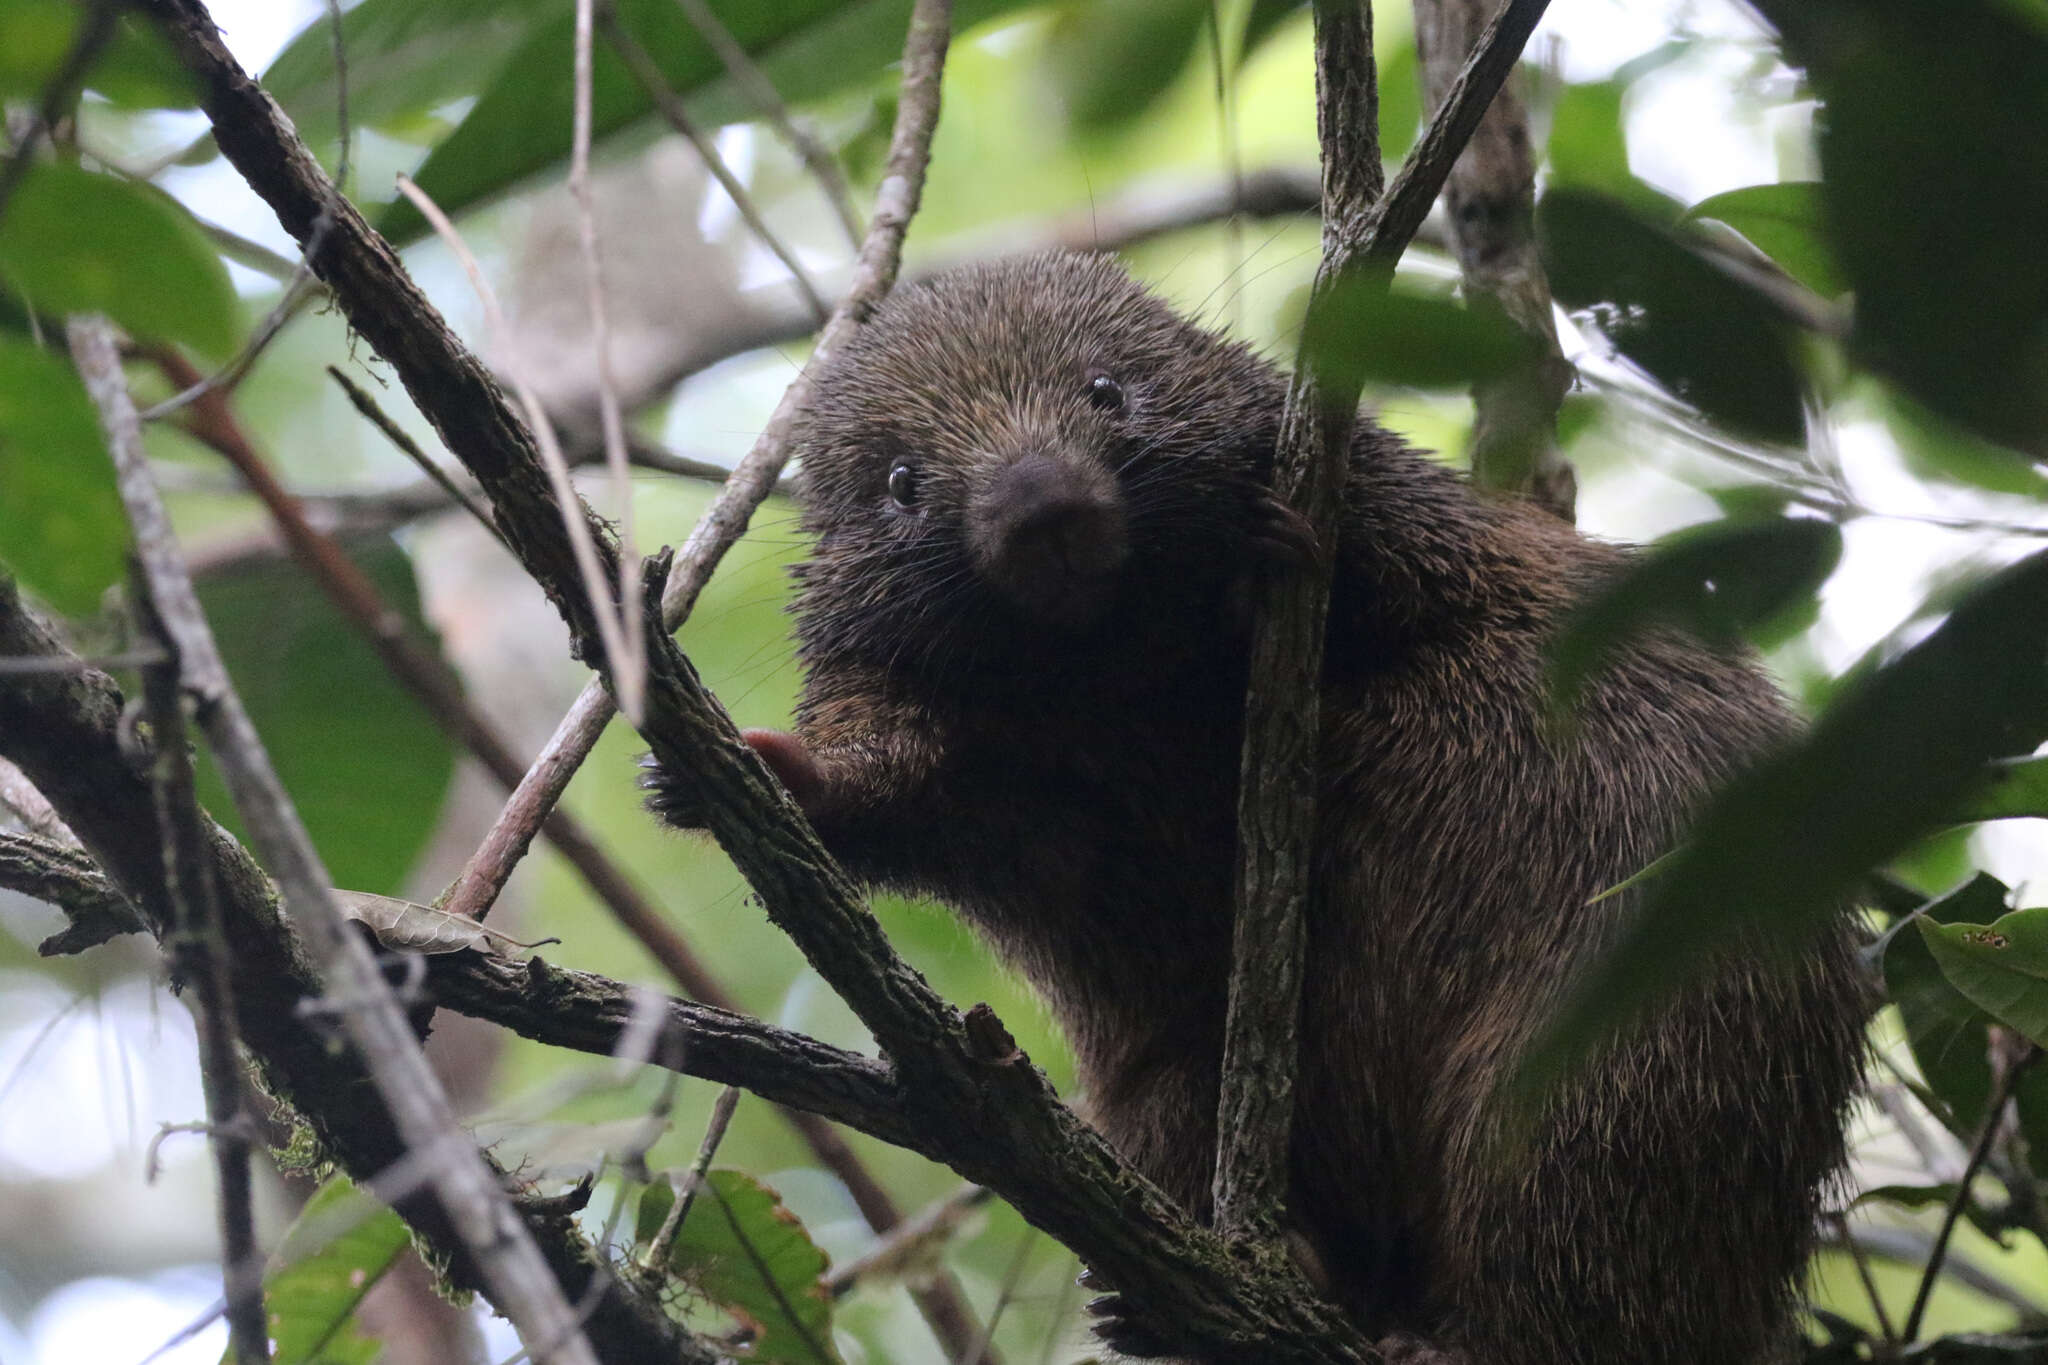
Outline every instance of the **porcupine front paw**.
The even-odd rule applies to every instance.
[[[788,732],[768,729],[747,729],[741,735],[808,815],[815,813],[827,786],[822,769],[803,742]],[[672,826],[683,829],[703,829],[707,824],[700,785],[691,774],[674,772],[650,754],[642,756],[641,786],[647,793],[647,808]]]
[[[1381,1339],[1374,1346],[1382,1365],[1471,1365],[1471,1358],[1461,1350],[1445,1346],[1405,1332],[1400,1332]]]
[[[1246,532],[1248,547],[1257,561],[1267,566],[1298,569],[1313,563],[1319,552],[1318,537],[1307,519],[1271,491],[1260,493],[1252,502]]]

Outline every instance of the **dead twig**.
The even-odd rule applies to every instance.
[[[720,156],[714,144],[696,124],[654,60],[618,20],[608,1],[600,20],[607,38],[639,85],[673,129],[693,145],[707,169],[733,203],[752,233],[786,267],[815,317],[822,323],[832,312],[793,251],[769,227],[750,194]]]
[[[231,794],[333,992],[357,1003],[342,1019],[413,1154],[431,1154],[431,1184],[499,1307],[529,1342],[560,1342],[548,1358],[565,1365],[596,1365],[596,1359],[547,1265],[472,1143],[462,1134],[442,1088],[368,949],[349,927],[331,893],[331,882],[274,771],[222,665],[177,548],[143,453],[139,421],[125,384],[111,327],[102,319],[77,318],[69,326],[70,349],[102,420],[156,612],[180,655],[180,689],[191,697]]]
[[[850,244],[858,251],[863,232],[847,183],[833,155],[814,137],[795,121],[771,81],[703,0],[676,0],[688,20],[717,57],[742,93],[801,159],[834,212]]]
[[[231,1352],[237,1365],[267,1365],[270,1355],[262,1288],[262,1261],[255,1238],[251,1172],[251,1130],[234,1029],[235,1009],[216,890],[205,846],[205,818],[197,799],[195,770],[186,738],[185,702],[177,647],[158,615],[150,582],[138,568],[131,584],[142,634],[158,642],[165,659],[143,669],[144,707],[152,728],[151,784],[162,846],[166,887],[175,918],[172,932],[165,940],[173,972],[195,996],[200,1068],[207,1115],[207,1133],[216,1173],[216,1207],[224,1270],[224,1297]]]

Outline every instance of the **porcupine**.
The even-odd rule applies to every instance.
[[[1567,728],[1549,715],[1545,647],[1564,613],[1626,559],[1524,500],[1484,494],[1361,414],[1342,503],[1322,693],[1319,798],[1288,1214],[1322,1283],[1396,1358],[1489,1365],[1727,1365],[1784,1359],[1796,1346],[1795,1291],[1860,1071],[1865,992],[1847,919],[1832,922],[1789,962],[1739,948],[1604,1052],[1547,1104],[1519,1157],[1497,1160],[1498,1084],[1572,979],[1630,911],[1631,894],[1595,899],[1671,847],[1705,796],[1789,728],[1776,691],[1749,659],[1665,632],[1631,644],[1587,689]],[[1178,316],[1105,257],[1053,254],[969,267],[899,289],[825,367],[796,436],[813,554],[797,568],[796,631],[806,676],[793,733],[749,732],[838,859],[865,882],[952,905],[1043,993],[1072,1044],[1090,1117],[1126,1157],[1200,1217],[1208,1216],[1231,931],[1236,807],[1248,648],[1245,584],[1314,550],[1268,490],[1287,381],[1253,352]],[[687,779],[654,774],[652,805],[692,824]]]

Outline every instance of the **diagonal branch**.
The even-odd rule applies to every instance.
[[[858,251],[863,233],[846,180],[830,150],[797,123],[784,104],[772,81],[704,0],[676,0],[688,20],[716,56],[747,100],[802,160],[837,217],[848,241]]]
[[[142,915],[160,940],[173,926],[144,762],[124,745],[123,696],[109,677],[84,665],[24,605],[14,583],[0,574],[0,656],[49,662],[50,668],[0,678],[0,750],[48,800],[111,883],[86,876],[60,876],[69,860],[43,860],[48,896],[66,907],[89,903],[96,891],[112,891]],[[341,1047],[300,1007],[322,997],[321,985],[280,917],[270,882],[238,843],[215,825],[205,830],[226,940],[234,945],[233,978],[238,1034],[263,1073],[264,1087],[309,1127],[320,1148],[361,1184],[407,1160],[408,1146],[379,1102],[358,1053]],[[567,1219],[534,1216],[527,1226],[570,1297],[591,1305],[586,1329],[607,1360],[710,1360],[650,1301],[602,1274],[589,1244]],[[479,1287],[478,1276],[445,1208],[427,1190],[396,1198],[395,1206],[466,1290]],[[32,842],[15,835],[0,852],[0,870],[12,865],[35,877]],[[510,1177],[485,1159],[493,1183],[510,1184]]]
[[[719,837],[771,915],[866,1024],[894,1065],[912,1122],[959,1173],[997,1189],[1031,1221],[1078,1250],[1127,1296],[1139,1324],[1173,1351],[1279,1362],[1363,1361],[1371,1349],[1339,1311],[1309,1296],[1299,1281],[1238,1256],[1127,1166],[1105,1140],[1058,1103],[1045,1080],[985,1009],[963,1019],[896,955],[851,884],[662,630],[652,630],[644,735],[666,769],[698,779]],[[535,496],[542,488],[531,447],[498,393],[476,391],[467,378],[482,372],[397,271],[389,250],[344,203],[336,208],[339,224],[317,264],[345,315],[380,349],[491,499],[511,544],[587,643],[590,632],[557,517]],[[176,50],[200,77],[204,103],[227,155],[295,233],[305,228],[304,206],[332,197],[286,123],[222,49],[195,0],[143,0],[167,20]],[[921,183],[924,147],[898,143],[911,167],[893,158],[862,261],[885,288]],[[898,127],[916,109],[935,113],[949,11],[942,0],[918,0],[912,19]],[[779,467],[781,434],[772,428],[749,461],[758,476]],[[665,607],[686,604],[698,586],[670,579]],[[849,309],[842,336],[860,316]]]
[[[750,451],[737,465],[686,541],[662,592],[662,625],[672,633],[687,619],[715,567],[743,534],[754,510],[768,497],[787,459],[787,440],[795,418],[808,401],[812,378],[895,284],[906,230],[920,199],[938,115],[941,79],[950,31],[950,0],[928,0],[914,9],[905,48],[898,111],[885,172],[851,286],[822,329],[807,363],[786,391]],[[610,720],[614,710],[602,680],[593,680],[580,694],[464,872],[447,905],[454,912],[480,914],[511,874],[541,812],[552,809]]]
[[[100,318],[73,318],[68,329],[71,351],[106,433],[153,611],[178,654],[180,689],[192,702],[237,807],[280,884],[286,905],[320,961],[321,975],[333,993],[350,1003],[341,1016],[409,1150],[425,1160],[429,1182],[500,1311],[512,1320],[537,1360],[596,1365],[596,1359],[555,1278],[475,1146],[460,1130],[444,1092],[374,958],[343,917],[330,888],[332,884],[276,775],[218,655],[143,454],[139,421],[125,384],[111,326]]]
[[[597,16],[606,38],[641,89],[675,132],[690,142],[709,173],[715,179],[757,240],[787,269],[815,319],[821,322],[829,318],[830,310],[800,260],[767,223],[752,196],[721,156],[712,140],[700,129],[656,62],[626,28],[608,2]]]

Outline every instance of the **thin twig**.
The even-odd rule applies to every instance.
[[[688,20],[719,59],[745,98],[772,125],[805,164],[836,216],[850,244],[857,250],[864,233],[847,182],[836,160],[820,141],[795,121],[769,78],[703,0],[676,0]]]
[[[1830,1217],[1836,1229],[1839,1242],[1848,1252],[1884,1341],[1889,1344],[1896,1344],[1900,1339],[1873,1277],[1866,1252],[1850,1232],[1846,1212],[1836,1212]]]
[[[303,258],[279,300],[236,354],[222,367],[183,390],[141,412],[141,421],[152,422],[168,417],[208,393],[233,390],[253,367],[281,331],[321,290]]]
[[[870,1279],[915,1278],[919,1267],[938,1264],[943,1251],[973,1214],[995,1198],[992,1191],[983,1186],[969,1184],[911,1214],[878,1238],[858,1256],[834,1266],[823,1279],[823,1288],[834,1298],[843,1297]]]
[[[608,1],[600,20],[608,40],[640,87],[674,130],[688,140],[755,236],[786,268],[817,319],[824,321],[831,311],[794,252],[769,227],[750,194],[726,164],[711,141],[697,125],[655,61],[618,20]]]
[[[5,165],[0,167],[0,221],[4,216],[13,195],[31,168],[39,141],[52,134],[79,93],[87,73],[113,35],[121,0],[93,0],[79,21],[79,26],[65,57],[47,85],[40,104]]]
[[[613,366],[604,274],[590,184],[592,73],[592,14],[596,0],[576,0],[573,67],[574,105],[569,188],[576,207],[579,240],[592,333],[603,448],[611,477],[619,544],[617,597],[625,651],[620,666],[632,683],[622,690],[622,708],[630,718],[638,715],[639,680],[645,670],[644,620],[640,608],[639,562],[627,446]]]
[[[463,509],[503,547],[510,549],[487,509],[462,487],[435,461],[429,457],[407,433],[385,414],[373,397],[347,377],[338,367],[330,365],[326,370],[342,389],[359,412],[457,505]]]
[[[151,780],[164,861],[165,883],[176,920],[166,946],[174,974],[193,989],[209,1143],[215,1164],[217,1216],[224,1269],[224,1294],[231,1349],[236,1365],[264,1365],[270,1358],[262,1288],[262,1263],[255,1236],[246,1098],[234,1033],[235,1009],[217,895],[205,846],[205,819],[197,800],[195,770],[186,737],[185,701],[176,646],[158,616],[149,582],[138,569],[132,583],[141,632],[161,645],[165,661],[143,670],[144,703],[153,733]]]
[[[2042,1054],[2034,1045],[2022,1043],[2016,1055],[1998,1058],[1997,1030],[1993,1031],[1994,1066],[2003,1059],[1979,1132],[1956,1183],[1956,1192],[1945,1210],[1900,1337],[1909,1344],[1917,1339],[1934,1287],[1939,1280],[1951,1235],[1972,1198],[1971,1185],[1987,1158],[2019,1079]]]
[[[582,582],[592,621],[616,676],[616,686],[621,710],[632,720],[638,713],[645,686],[644,640],[624,623],[610,594],[593,533],[571,480],[570,472],[551,419],[530,385],[509,360],[505,370],[540,454]],[[500,306],[478,263],[445,213],[407,176],[399,175],[397,185],[460,261],[486,313],[493,335],[501,337],[509,334]],[[628,638],[640,651],[629,653]]]
[[[36,658],[0,658],[0,675],[70,672],[86,669],[105,670],[141,667],[161,662],[164,657],[160,651],[148,648],[111,654],[64,659]]]
[[[346,196],[351,172],[352,134],[348,100],[349,77],[345,47],[341,0],[325,0],[332,61],[335,69],[338,154],[333,180],[339,192]]]
[[[1231,276],[1245,267],[1243,219],[1241,208],[1243,189],[1243,165],[1237,132],[1235,80],[1231,78],[1229,61],[1226,53],[1220,0],[1208,0],[1207,23],[1213,92],[1218,114],[1218,137],[1227,181],[1230,187],[1230,210],[1223,222],[1227,272]],[[1242,289],[1230,293],[1228,321],[1230,330],[1237,330],[1241,320]]]
[[[111,328],[103,319],[78,318],[69,327],[71,351],[101,418],[156,609],[181,656],[182,688],[195,699],[201,723],[232,795],[332,991],[359,1004],[342,1018],[409,1148],[415,1155],[430,1154],[431,1184],[499,1307],[528,1341],[562,1342],[551,1358],[565,1365],[597,1365],[551,1271],[472,1142],[463,1136],[445,1094],[372,956],[339,911],[328,876],[229,681],[181,560],[143,451],[139,421],[128,394]]]
[[[989,1312],[982,1333],[973,1350],[958,1365],[984,1365],[995,1331],[1014,1298],[1031,1254],[1035,1250],[1039,1234],[1035,1228],[1027,1228],[1019,1239],[1016,1251],[1000,1283],[997,1297]]]
[[[727,1085],[720,1093],[715,1102],[695,1159],[689,1167],[673,1179],[671,1208],[639,1259],[642,1269],[653,1270],[667,1265],[675,1239],[705,1178],[712,1160],[727,1131],[742,1092],[737,1086]]]

